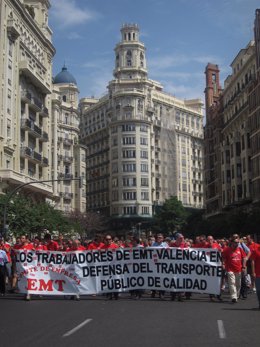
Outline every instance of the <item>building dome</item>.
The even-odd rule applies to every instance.
[[[72,74],[68,71],[66,66],[65,65],[62,69],[62,71],[55,76],[53,83],[56,84],[69,84],[73,83],[73,84],[77,85],[77,83],[75,79]]]

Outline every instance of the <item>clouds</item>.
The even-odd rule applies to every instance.
[[[76,0],[56,0],[58,1],[53,1],[51,9],[50,14],[53,20],[60,29],[69,28],[80,25],[93,20],[97,18],[99,14],[86,8],[82,8],[78,7]]]

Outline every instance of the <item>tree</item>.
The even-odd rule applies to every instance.
[[[55,209],[49,204],[45,202],[36,203],[29,198],[21,195],[16,195],[8,202],[7,209],[7,223],[9,227],[9,231],[16,236],[23,234],[40,234],[44,229],[48,229],[51,233],[54,230],[62,230],[63,232],[67,231],[71,229],[68,220],[61,211]],[[7,196],[0,196],[0,202],[1,216],[3,216],[4,208],[7,201]]]
[[[156,222],[165,234],[166,233],[170,233],[172,232],[180,229],[186,224],[187,220],[188,214],[184,207],[183,208],[182,202],[178,200],[176,196],[175,197],[171,197],[165,201],[165,202],[159,211],[156,213],[155,218]]]
[[[107,222],[103,216],[99,213],[88,211],[84,213],[79,211],[80,210],[74,210],[76,211],[71,211],[68,217],[73,227],[74,231],[80,235],[83,239],[87,234],[89,237],[93,234],[97,232],[101,232],[105,230],[106,224]]]

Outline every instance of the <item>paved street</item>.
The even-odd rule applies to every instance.
[[[243,346],[258,347],[260,343],[260,312],[258,308],[256,294],[250,294],[247,300],[241,300],[236,304],[232,304],[227,294],[223,295],[224,302],[210,302],[207,295],[193,295],[190,301],[180,302],[172,302],[168,295],[163,302],[158,298],[152,299],[147,295],[141,300],[131,300],[128,294],[123,294],[118,301],[108,301],[104,296],[92,297],[84,297],[79,301],[65,300],[61,298],[34,298],[29,302],[25,302],[21,296],[9,295],[5,298],[0,298],[1,318],[1,331],[0,347],[46,346],[60,346],[117,347],[137,346],[148,347],[159,346],[163,347],[182,346]]]

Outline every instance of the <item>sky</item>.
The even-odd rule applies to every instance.
[[[181,99],[201,98],[204,103],[205,76],[204,71],[208,62],[219,65],[221,82],[223,87],[225,78],[231,73],[230,64],[241,49],[246,47],[250,40],[254,38],[253,30],[256,8],[260,8],[260,0],[51,0],[51,8],[49,14],[49,25],[53,32],[53,42],[56,52],[53,63],[53,76],[59,73],[64,64],[76,79],[80,92],[80,98],[92,96],[98,98],[106,94],[108,82],[113,79],[113,73],[115,57],[114,48],[121,40],[120,29],[124,23],[137,23],[140,30],[140,41],[145,44],[148,70],[148,77],[161,83],[165,91]]]

